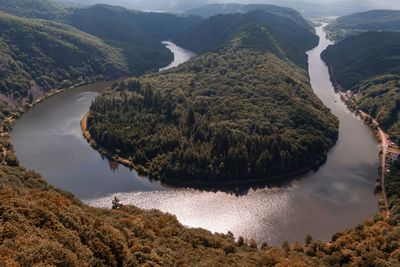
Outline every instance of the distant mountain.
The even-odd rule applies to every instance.
[[[185,13],[189,14],[194,15],[206,18],[220,14],[248,13],[248,12],[256,10],[263,10],[277,15],[282,16],[294,21],[300,26],[307,29],[311,29],[312,28],[311,24],[304,19],[300,13],[293,9],[279,6],[275,5],[259,4],[250,4],[246,5],[236,4],[211,4],[189,10]]]
[[[347,16],[340,17],[334,22],[327,26],[326,28],[329,33],[330,38],[336,40],[340,40],[346,37],[357,34],[367,31],[400,31],[400,10],[373,10],[365,12],[352,14]]]
[[[198,53],[202,53],[210,51],[216,51],[221,48],[233,43],[238,44],[243,47],[250,48],[261,51],[268,51],[272,52],[279,57],[286,57],[305,69],[307,65],[307,60],[306,51],[317,45],[318,41],[318,37],[314,34],[313,30],[301,16],[296,12],[289,9],[274,7],[277,11],[271,12],[263,10],[257,10],[244,14],[240,14],[218,15],[207,19],[195,25],[177,37],[175,40],[179,45],[192,50]],[[293,12],[294,18],[288,18],[288,12]],[[279,13],[285,13],[281,16]]]
[[[120,51],[106,44],[102,40],[66,25],[48,21],[22,18],[0,12],[0,93],[18,99],[28,96],[29,91],[46,90],[70,86],[74,83],[101,78],[110,78],[120,76],[128,71],[126,62]]]

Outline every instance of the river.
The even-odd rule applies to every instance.
[[[295,179],[283,186],[268,186],[240,191],[236,194],[169,187],[155,181],[140,177],[136,172],[103,159],[97,151],[93,150],[82,136],[79,121],[89,108],[91,101],[109,84],[103,83],[72,89],[51,98],[36,106],[17,121],[13,131],[14,147],[18,158],[23,165],[40,173],[53,185],[73,193],[89,205],[100,207],[110,207],[112,199],[116,196],[125,204],[132,204],[145,209],[158,209],[175,215],[182,224],[191,227],[201,227],[216,232],[232,232],[236,235],[279,246],[284,240],[295,241],[303,241],[308,232],[316,239],[328,241],[334,233],[356,225],[374,214],[378,209],[377,200],[373,193],[377,174],[379,146],[371,130],[345,107],[333,89],[326,66],[320,58],[320,53],[330,44],[320,26],[316,31],[321,39],[319,45],[308,53],[311,82],[315,92],[340,120],[340,134],[336,146],[329,152],[327,162],[316,172],[311,172]],[[175,59],[189,58],[194,55],[174,45],[166,45],[175,55]]]

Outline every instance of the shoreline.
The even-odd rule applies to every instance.
[[[189,187],[207,189],[220,186],[242,186],[255,187],[257,186],[271,184],[279,182],[284,183],[290,180],[300,179],[303,177],[300,177],[315,169],[312,165],[299,170],[290,174],[267,177],[268,178],[256,178],[240,180],[224,179],[214,181],[210,180],[196,180],[166,179],[156,179],[168,186],[183,187]],[[83,136],[92,148],[102,155],[106,157],[109,161],[113,161],[136,171],[141,176],[147,176],[143,178],[149,179],[147,169],[142,166],[135,165],[133,162],[125,158],[115,155],[97,144],[90,134],[87,127],[87,119],[90,112],[88,111],[81,119],[80,123]],[[321,164],[319,165],[317,169],[324,164],[326,160]]]
[[[387,134],[379,127],[379,123],[373,118],[368,114],[359,109],[357,110],[353,109],[350,105],[356,102],[351,98],[355,96],[344,91],[344,90],[336,80],[334,73],[332,69],[323,58],[322,59],[328,67],[329,75],[335,91],[339,96],[340,100],[344,103],[347,109],[354,114],[366,124],[374,133],[376,139],[380,145],[379,160],[378,175],[377,179],[379,182],[380,190],[376,193],[378,201],[380,212],[384,212],[384,216],[387,220],[390,216],[390,210],[387,197],[386,190],[385,182],[386,164],[386,159],[388,152],[387,140],[386,138]],[[375,190],[379,189],[375,185]]]
[[[346,91],[345,93],[342,89],[335,81],[335,89],[339,95],[342,102],[346,105],[347,109],[357,116],[360,119],[373,131],[377,141],[380,145],[379,161],[378,174],[379,183],[381,190],[377,193],[378,197],[378,203],[381,211],[384,211],[386,220],[390,217],[390,210],[387,197],[386,190],[385,182],[386,164],[386,159],[388,154],[387,135],[380,127],[378,122],[368,114],[361,110],[355,110],[350,107],[350,102],[354,102],[353,101]]]

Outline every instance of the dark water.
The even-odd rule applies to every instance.
[[[308,232],[316,239],[327,240],[336,232],[358,224],[376,212],[378,208],[376,197],[372,194],[377,174],[379,148],[371,130],[345,108],[333,90],[325,64],[320,59],[320,53],[329,44],[320,28],[317,29],[322,41],[318,47],[309,52],[310,74],[314,90],[340,120],[340,135],[337,145],[330,151],[327,163],[315,173],[310,173],[282,187],[266,187],[258,189],[251,189],[239,196],[222,192],[212,192],[189,189],[174,189],[138,176],[137,173],[122,166],[110,168],[110,164],[88,145],[82,136],[79,123],[80,119],[89,108],[91,100],[107,86],[100,84],[74,89],[56,96],[35,107],[18,121],[13,132],[15,150],[20,161],[23,165],[40,173],[53,185],[72,192],[92,206],[109,207],[115,195],[124,203],[147,209],[156,208],[176,215],[180,222],[187,226],[204,228],[218,232],[232,231],[237,236],[241,235],[262,242],[279,245],[285,240],[302,241]],[[176,58],[191,57],[187,55],[176,54]],[[174,53],[188,53],[184,50],[177,49]]]

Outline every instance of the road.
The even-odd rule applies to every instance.
[[[381,161],[381,184],[383,197],[386,211],[386,218],[389,218],[390,214],[390,211],[388,203],[385,185],[386,164],[386,158],[388,154],[389,145],[388,136],[380,127],[377,127],[378,131],[379,137],[381,141],[382,150]]]

